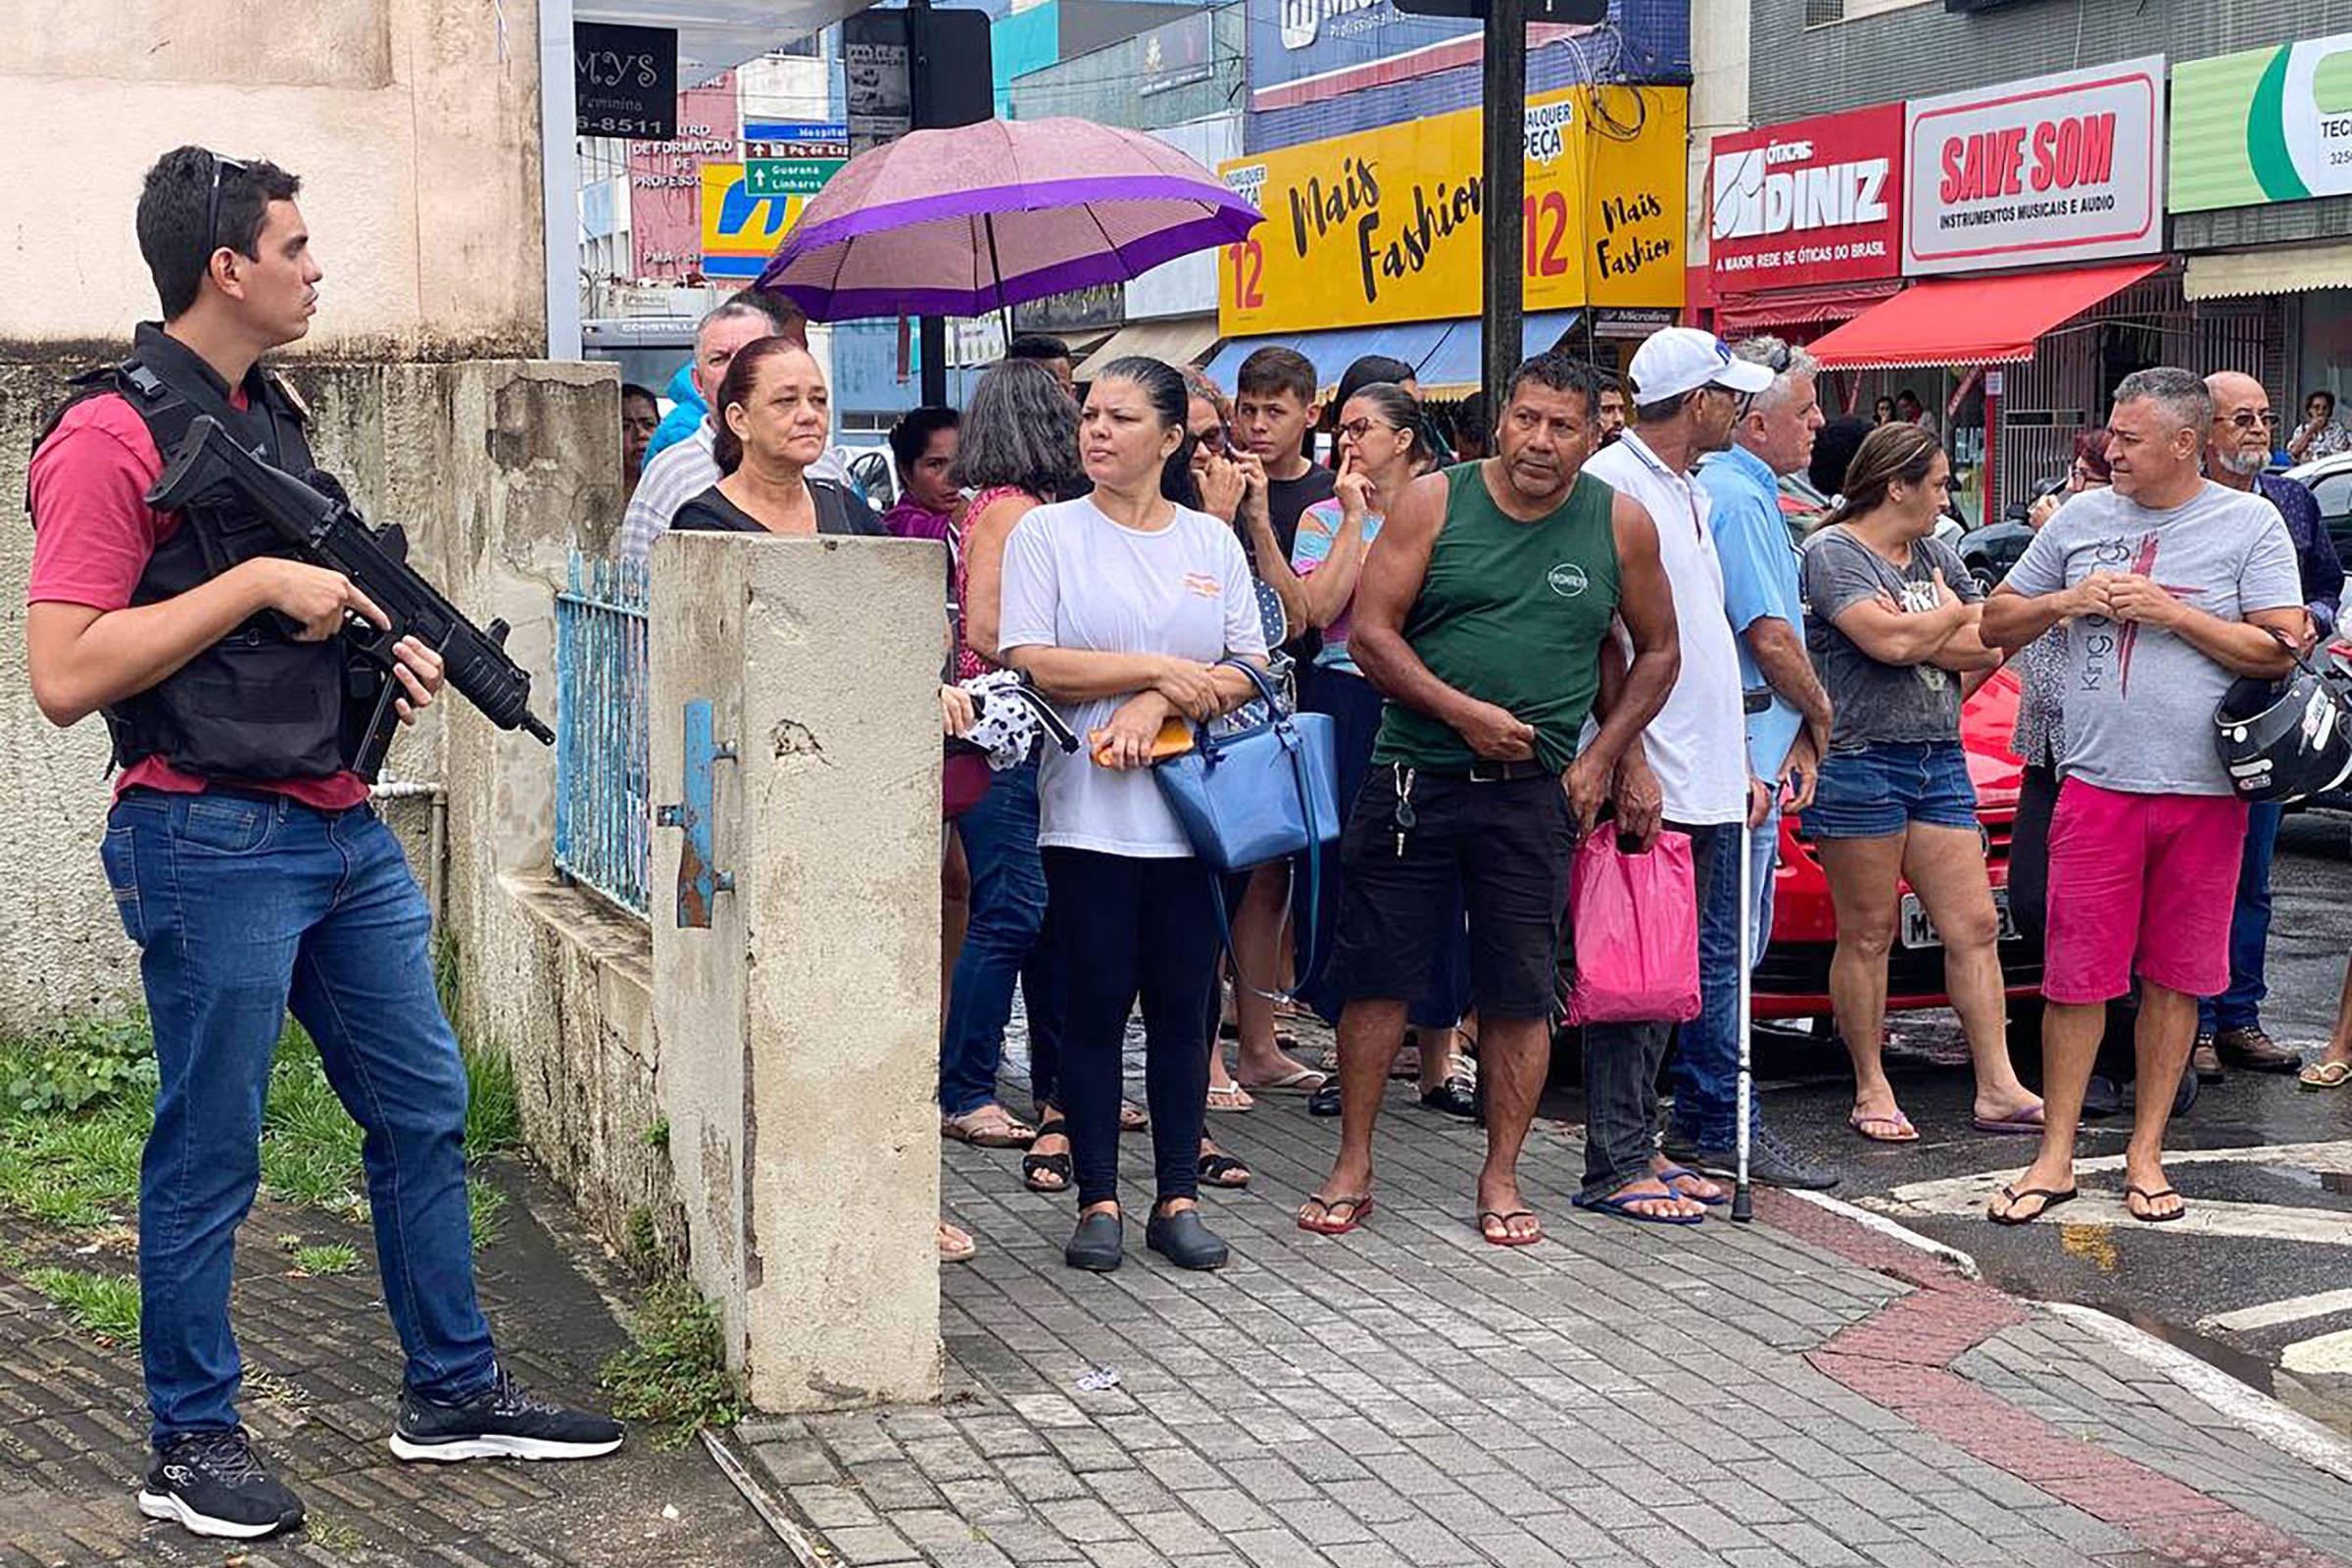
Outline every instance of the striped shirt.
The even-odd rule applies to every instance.
[[[621,560],[643,564],[648,561],[655,541],[667,530],[682,506],[717,482],[721,474],[712,453],[713,426],[707,416],[686,439],[662,450],[648,462],[624,514],[616,549]],[[830,448],[806,470],[806,478],[831,480],[850,493],[853,506],[858,504],[845,469]]]

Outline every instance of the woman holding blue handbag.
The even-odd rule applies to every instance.
[[[1266,652],[1248,563],[1233,532],[1214,517],[1164,499],[1163,474],[1186,475],[1191,457],[1184,379],[1155,359],[1116,361],[1094,380],[1080,423],[1079,449],[1092,495],[1035,510],[1016,526],[1005,550],[999,623],[1003,658],[1056,702],[1085,744],[1076,756],[1047,755],[1040,773],[1040,841],[1067,978],[1063,1103],[1072,1141],[1081,1219],[1064,1255],[1070,1266],[1106,1272],[1121,1263],[1124,1233],[1116,1191],[1119,1097],[1126,1019],[1141,994],[1156,1187],[1146,1242],[1182,1268],[1219,1268],[1229,1252],[1198,1215],[1198,1165],[1207,1079],[1207,1043],[1200,1030],[1219,940],[1210,875],[1150,772],[1155,759],[1190,743],[1183,721],[1204,722],[1255,697],[1257,684],[1227,658],[1262,665]]]

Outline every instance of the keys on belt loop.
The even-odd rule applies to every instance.
[[[1410,798],[1415,776],[1414,770],[1402,764],[1393,764],[1396,790],[1396,801],[1393,815],[1396,832],[1396,855],[1400,859],[1404,854],[1407,831],[1415,825],[1417,819]]]

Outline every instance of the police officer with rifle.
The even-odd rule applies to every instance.
[[[28,500],[36,535],[25,626],[30,683],[43,713],[62,726],[101,713],[118,774],[102,852],[109,882],[140,959],[161,1079],[139,1191],[141,1345],[154,1448],[138,1506],[202,1535],[249,1540],[300,1524],[303,1505],[256,1454],[235,1414],[241,1365],[227,1317],[234,1235],[257,1190],[261,1120],[273,1048],[288,1006],[316,1042],[332,1086],[361,1128],[383,1295],[407,1357],[391,1450],[405,1460],[591,1457],[620,1446],[619,1425],[523,1394],[499,1361],[474,1291],[463,1146],[467,1078],[433,983],[426,906],[393,836],[367,803],[383,745],[450,681],[501,724],[549,738],[527,707],[528,677],[503,656],[503,625],[477,629],[406,566],[396,530],[368,530],[311,460],[303,406],[259,357],[306,335],[319,279],[291,173],[186,145],[147,172],[135,225],[165,319],[138,325],[128,361],[81,379],[33,456]]]

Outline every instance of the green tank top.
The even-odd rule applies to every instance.
[[[1401,628],[1405,639],[1434,676],[1468,696],[1499,706],[1536,729],[1536,757],[1549,771],[1564,772],[1576,753],[1581,732],[1598,689],[1598,651],[1618,608],[1620,577],[1612,521],[1613,490],[1590,474],[1581,475],[1560,507],[1540,519],[1526,522],[1506,514],[1493,500],[1477,462],[1446,469],[1447,507],[1422,588]],[[1479,758],[1447,723],[1390,700],[1385,707],[1372,760],[1446,772],[1466,772]]]

